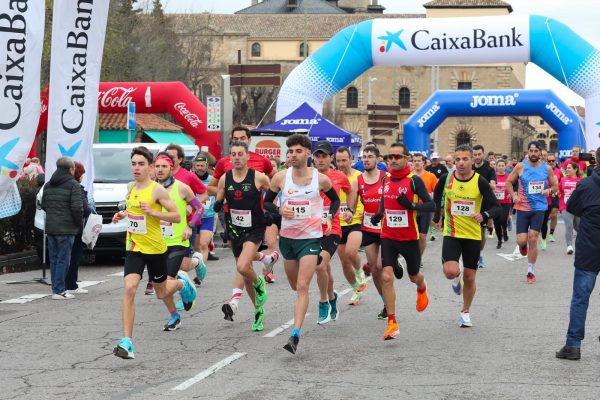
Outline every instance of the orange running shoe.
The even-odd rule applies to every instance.
[[[425,284],[425,289],[422,293],[417,290],[416,309],[419,312],[423,312],[427,307],[429,302],[428,298],[427,287],[426,282]]]
[[[383,336],[384,340],[388,340],[395,339],[399,333],[399,326],[397,322],[396,321],[392,321],[388,319],[388,323],[387,328]]]
[[[534,274],[530,272],[528,273],[527,274],[527,283],[530,284],[536,283],[536,278]]]

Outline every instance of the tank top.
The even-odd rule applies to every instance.
[[[507,182],[509,176],[508,172],[503,175],[496,174],[497,182],[495,187],[494,192],[496,198],[500,204],[508,204],[513,203],[506,188]]]
[[[208,199],[203,202],[204,210],[203,219],[206,218],[214,217],[214,210],[215,196],[209,196]],[[205,186],[209,186],[208,185],[213,178],[213,176],[212,175],[208,175],[207,179],[201,180]],[[196,197],[200,197],[199,195]]]
[[[483,197],[479,189],[479,174],[475,172],[473,176],[468,181],[463,181],[456,178],[454,173],[448,174],[445,184],[443,201],[444,207],[444,226],[443,228],[444,236],[476,240],[481,240],[481,229],[480,225],[475,219],[470,216],[473,213],[480,213]]]
[[[166,242],[161,233],[160,220],[144,213],[140,207],[141,202],[147,203],[155,211],[161,211],[162,207],[152,199],[152,192],[157,183],[152,181],[145,189],[140,190],[136,190],[134,186],[128,194],[126,200],[126,207],[128,215],[127,220],[126,251],[131,251],[140,252],[144,254],[161,254],[166,252],[167,248]]]
[[[161,233],[165,240],[167,247],[174,246],[180,246],[189,247],[189,240],[182,241],[183,233],[187,225],[187,221],[186,217],[187,211],[187,202],[180,196],[180,181],[175,180],[173,184],[168,188],[169,196],[176,206],[177,210],[181,216],[181,221],[178,223],[172,223],[164,221],[160,221]],[[162,211],[166,211],[164,207]]]
[[[343,172],[331,169],[326,173],[332,184],[332,185],[338,196],[342,193],[349,191],[351,186],[347,177]],[[342,234],[340,222],[341,218],[340,210],[338,210],[332,220],[332,225],[331,234],[341,236]],[[327,195],[321,192],[321,196],[323,200],[323,222],[324,222],[328,215],[331,201]],[[326,230],[326,223],[323,223],[322,226],[323,234]]]
[[[322,229],[323,201],[321,197],[319,187],[318,172],[316,168],[312,168],[312,176],[311,183],[305,186],[300,186],[294,183],[292,176],[293,167],[290,167],[286,173],[285,182],[282,193],[282,204],[293,208],[295,215],[293,219],[282,218],[280,234],[283,237],[293,239],[307,239],[320,238],[323,236]]]
[[[240,182],[236,182],[233,177],[233,170],[227,171],[225,181],[225,197],[230,209],[226,213],[226,219],[234,234],[238,234],[253,229],[265,229],[264,212],[262,208],[262,193],[256,188],[255,177],[255,170],[249,168],[246,177]]]
[[[523,172],[518,181],[519,185],[518,191],[519,201],[514,207],[516,210],[527,211],[546,211],[548,207],[547,198],[540,193],[548,187],[548,176],[547,165],[542,162],[540,166],[536,167],[532,166],[527,160],[522,163],[524,167]]]
[[[560,190],[559,211],[566,211],[566,204],[571,196],[576,187],[577,183],[583,178],[579,177],[574,178],[566,176],[562,178],[559,186]]]
[[[418,195],[414,192],[412,178],[415,175],[411,172],[404,178],[397,180],[392,180],[391,177],[386,177],[383,184],[384,212],[382,223],[381,238],[399,241],[411,241],[419,239],[419,235],[417,221],[417,213],[413,210],[409,210],[398,203],[397,198],[402,192],[411,202],[416,203],[419,199]]]
[[[355,213],[353,219],[350,224],[346,223],[343,219],[340,222],[342,227],[351,225],[362,224],[362,215],[364,211],[364,207],[361,201],[359,199],[356,206]],[[340,207],[340,213],[343,213],[348,208],[347,203],[346,194],[342,192],[340,195],[340,200],[341,204]],[[361,175],[361,171],[354,170],[351,176],[347,177],[351,185],[352,185],[355,180]]]
[[[361,231],[370,232],[380,234],[381,232],[381,222],[375,226],[371,222],[371,217],[379,212],[380,204],[383,191],[382,188],[382,180],[387,174],[380,170],[379,176],[376,182],[371,184],[365,182],[364,175],[362,174],[357,178],[358,190],[360,200],[364,207]]]

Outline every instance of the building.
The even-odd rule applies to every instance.
[[[384,8],[375,0],[341,0],[337,1],[317,0],[248,0],[249,6],[231,15],[207,14],[178,15],[175,19],[179,34],[193,39],[194,46],[204,46],[203,58],[204,62],[203,78],[194,89],[200,98],[210,95],[220,95],[220,75],[226,73],[228,64],[238,64],[238,49],[241,63],[281,63],[283,78],[307,56],[313,53],[344,27],[372,18],[427,18],[506,15],[512,12],[511,4],[501,0],[436,0],[424,2],[424,14],[382,14]],[[385,147],[392,142],[403,138],[402,124],[423,104],[436,88],[457,90],[466,89],[522,89],[525,85],[525,64],[507,64],[439,66],[436,80],[431,66],[407,67],[376,67],[364,73],[324,105],[324,115],[346,130],[357,132],[365,139],[369,138],[367,105],[370,91],[372,104],[402,106],[397,116],[399,128],[372,138]],[[450,118],[443,123],[432,141],[432,148],[444,155],[452,152],[460,143],[482,144],[486,150],[517,157],[522,154],[523,143],[535,136],[535,128],[528,124],[529,118],[497,117],[478,117],[474,118]],[[257,124],[276,98],[276,90],[263,88],[246,97],[246,109],[252,108],[250,103],[259,98],[264,103],[256,109],[251,124]],[[271,110],[262,124],[272,122],[274,114]]]

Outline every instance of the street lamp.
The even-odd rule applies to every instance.
[[[372,104],[372,82],[377,81],[377,78],[375,77],[369,77],[368,80],[368,105]],[[371,129],[372,128],[368,127],[368,141],[372,141]],[[368,112],[368,108],[367,106],[367,110]],[[369,116],[369,111],[368,114]]]

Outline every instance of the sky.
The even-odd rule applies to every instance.
[[[600,8],[596,0],[505,0],[513,6],[513,14],[537,14],[547,16],[561,21],[597,48],[600,49],[600,29],[598,25],[600,14]],[[181,13],[209,12],[218,13],[231,13],[251,5],[251,0],[162,0],[166,12]],[[583,99],[574,93],[544,71],[530,62],[527,67],[526,88],[531,89],[551,89],[566,102],[571,105],[584,105]],[[379,4],[386,8],[385,13],[425,13],[425,9],[421,6],[428,0],[379,0]]]

